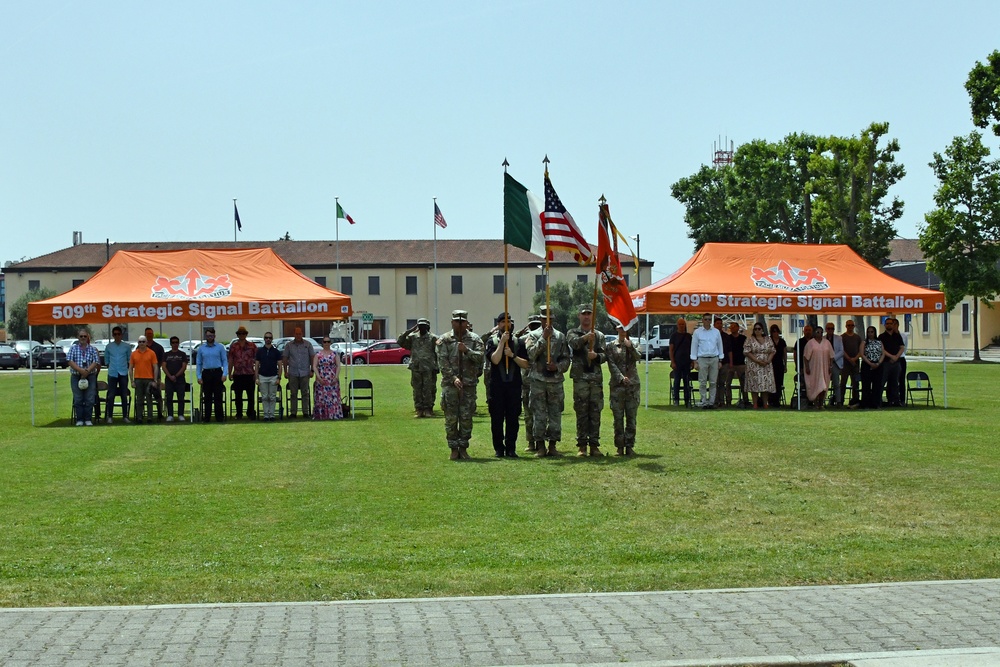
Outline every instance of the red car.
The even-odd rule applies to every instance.
[[[410,360],[410,351],[402,347],[393,339],[385,339],[374,342],[364,349],[352,352],[350,363],[359,365],[368,364],[408,364]]]

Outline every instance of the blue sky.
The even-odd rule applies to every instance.
[[[590,241],[596,242],[597,199],[603,193],[622,232],[641,235],[641,256],[655,261],[654,280],[673,272],[694,250],[669,185],[710,161],[714,141],[778,140],[793,132],[852,135],[875,121],[888,121],[908,174],[893,192],[907,204],[899,235],[913,238],[931,204],[935,182],[927,163],[956,136],[973,130],[964,83],[970,68],[1000,46],[1000,3],[992,2],[518,2],[246,2],[0,2],[0,227],[0,262],[38,256],[70,245],[74,229],[88,242],[232,240],[232,198],[238,198],[243,227],[239,240],[334,239],[334,196],[358,224],[340,224],[340,239],[432,238],[433,196],[449,222],[438,238],[502,238],[502,160],[509,159],[511,174],[536,193],[542,193],[542,157],[549,155],[552,183]]]

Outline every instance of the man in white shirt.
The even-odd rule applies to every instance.
[[[720,361],[725,358],[724,346],[719,330],[712,327],[712,314],[704,314],[702,318],[702,327],[695,329],[692,336],[690,357],[692,361],[692,369],[698,371],[700,390],[700,404],[703,409],[713,409],[715,402]]]

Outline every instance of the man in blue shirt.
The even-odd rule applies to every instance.
[[[128,386],[129,379],[128,372],[129,360],[132,350],[131,345],[122,339],[122,327],[116,326],[112,329],[113,341],[105,347],[105,362],[108,368],[108,372],[105,414],[107,424],[111,424],[115,397],[120,396],[122,400],[123,422],[131,423],[128,418],[130,398]]]
[[[196,369],[197,379],[202,391],[204,409],[203,422],[208,423],[211,419],[214,405],[217,422],[224,422],[223,396],[224,392],[224,379],[228,371],[228,357],[226,349],[222,345],[215,343],[215,328],[208,328],[205,332],[206,343],[198,347],[196,358]]]

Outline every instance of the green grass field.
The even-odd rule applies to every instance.
[[[875,412],[711,411],[667,407],[667,365],[651,365],[651,408],[640,410],[637,458],[494,460],[482,391],[469,462],[449,462],[441,418],[413,420],[407,371],[400,366],[359,369],[376,384],[375,416],[337,423],[288,422],[71,428],[67,419],[71,401],[66,372],[61,373],[59,419],[54,421],[52,373],[35,375],[37,427],[31,426],[28,377],[0,372],[0,604],[7,606],[136,604],[339,599],[674,589],[1000,577],[1000,471],[996,428],[998,365],[951,364],[948,368],[949,409],[914,408]],[[910,362],[931,374],[939,407],[943,402],[941,365]],[[564,450],[571,450],[575,422],[571,409],[564,416]],[[604,442],[611,443],[611,414],[604,411]]]

